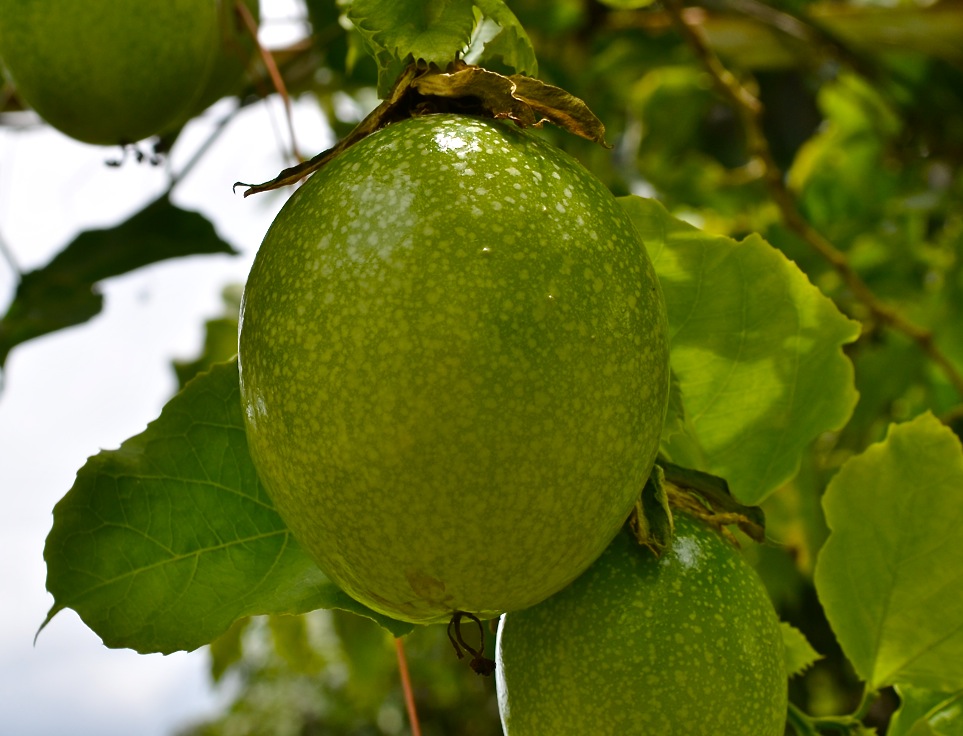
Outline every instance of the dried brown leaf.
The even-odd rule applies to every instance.
[[[388,124],[416,115],[453,111],[511,120],[521,127],[539,127],[545,122],[550,122],[574,134],[604,145],[604,126],[583,101],[561,89],[524,75],[506,76],[456,60],[443,71],[436,67],[414,64],[408,66],[396,82],[388,97],[338,144],[308,161],[286,169],[269,182],[253,185],[239,182],[234,185],[247,187],[244,196],[271,190],[297,182],[321,168],[349,147]]]

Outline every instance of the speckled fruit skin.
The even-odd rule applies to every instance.
[[[107,145],[132,143],[162,131],[187,112],[203,90],[219,50],[219,0],[0,0],[0,54],[21,99],[56,129],[82,142]]]
[[[677,533],[667,553],[659,560],[624,530],[588,571],[565,590],[531,609],[506,614],[499,623],[496,651],[496,681],[504,736],[783,736],[787,704],[787,680],[780,627],[766,590],[749,564],[714,531],[687,516],[677,515]]]
[[[665,412],[668,381],[666,322],[661,291],[642,242],[610,192],[573,159],[511,124],[461,116],[433,115],[398,122],[361,141],[313,176],[286,204],[264,238],[243,297],[239,347],[242,399],[252,456],[269,493],[297,539],[331,578],[357,599],[381,613],[411,622],[447,621],[455,610],[488,617],[537,603],[567,584],[597,558],[623,523],[653,464]]]

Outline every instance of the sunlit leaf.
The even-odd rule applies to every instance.
[[[410,61],[423,61],[444,67],[469,45],[475,20],[472,0],[442,0],[438,2],[426,2],[422,0],[398,0],[392,3],[379,0],[353,0],[348,9],[348,16],[363,37],[382,71],[379,75],[379,94],[384,97],[401,66]]]
[[[499,59],[503,64],[520,73],[536,74],[537,65],[532,44],[521,25],[503,0],[445,0],[430,2],[423,0],[398,0],[388,3],[377,0],[351,0],[347,14],[364,39],[379,66],[379,94],[384,98],[404,65],[410,61],[423,62],[444,68],[468,49],[479,21],[493,25],[492,32],[478,55],[482,59]]]
[[[734,496],[746,504],[758,503],[795,475],[808,445],[821,433],[843,426],[857,401],[852,366],[841,347],[857,337],[860,325],[848,319],[780,252],[755,235],[740,242],[724,237],[709,235],[671,216],[660,203],[631,196],[620,199],[645,241],[665,294],[670,328],[672,368],[679,384],[688,431],[667,436],[662,450],[676,462],[693,459],[691,443],[681,444],[690,433],[696,438],[706,461],[700,468],[726,479]]]
[[[270,615],[267,620],[275,650],[291,669],[297,672],[308,674],[315,674],[321,669],[324,663],[319,653],[313,648],[309,639],[307,623],[305,616],[287,615]]]
[[[781,622],[781,629],[785,646],[786,672],[789,677],[801,674],[822,657],[812,646],[801,631],[786,622]]]
[[[22,276],[13,301],[0,322],[0,366],[13,347],[30,339],[87,321],[101,311],[102,299],[95,286],[98,282],[162,260],[196,254],[234,253],[233,248],[218,236],[210,222],[201,214],[184,210],[175,205],[164,195],[124,222],[112,228],[87,231],[80,234],[45,266]]]
[[[861,678],[875,688],[898,683],[947,691],[963,689],[963,540],[963,449],[954,433],[928,413],[904,424],[891,426],[886,439],[847,461],[830,483],[822,502],[831,533],[819,556],[815,572],[817,591],[839,642]]]
[[[208,649],[210,660],[210,669],[211,679],[218,683],[231,666],[239,662],[244,655],[243,636],[252,619],[248,618],[239,618],[225,632],[210,642]]]
[[[293,539],[258,480],[248,453],[242,418],[236,361],[218,365],[187,385],[144,432],[124,442],[120,448],[94,455],[79,472],[74,486],[54,508],[54,524],[46,542],[47,586],[55,601],[46,621],[65,608],[71,608],[111,647],[128,647],[141,652],[192,650],[221,636],[238,618],[263,613],[300,613],[319,608],[341,608],[374,618],[397,635],[412,627],[388,620],[355,602],[327,579]]]
[[[532,43],[524,29],[506,3],[502,0],[475,0],[474,4],[481,12],[485,19],[497,25],[497,31],[493,37],[486,42],[481,57],[482,66],[488,60],[499,59],[506,66],[521,74],[537,76],[538,67],[534,49]]]
[[[963,691],[952,693],[944,693],[908,686],[897,685],[896,689],[901,701],[901,706],[890,721],[886,736],[960,736],[963,732]]]

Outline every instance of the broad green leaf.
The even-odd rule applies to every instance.
[[[660,203],[634,196],[620,199],[647,246],[665,294],[670,330],[672,366],[684,404],[687,431],[666,437],[662,451],[674,461],[688,464],[693,459],[692,440],[696,440],[706,460],[701,469],[727,479],[733,495],[746,504],[757,504],[797,473],[804,452],[817,435],[844,426],[857,400],[852,367],[841,347],[859,336],[859,324],[848,319],[785,256],[756,235],[739,242],[703,232],[671,216]]]
[[[243,637],[253,619],[246,617],[237,620],[222,634],[210,642],[208,649],[210,660],[210,670],[211,678],[215,683],[219,682],[226,672],[235,664],[241,661],[244,653],[244,646]]]
[[[395,0],[391,2],[380,0],[352,0],[346,13],[364,39],[379,66],[379,96],[385,97],[401,66],[411,60],[437,64],[443,68],[468,46],[475,23],[475,18],[472,0]]]
[[[268,627],[270,631],[275,650],[291,669],[297,672],[305,674],[316,674],[322,667],[324,663],[323,659],[320,655],[311,645],[309,638],[306,620],[304,616],[282,615],[267,616]]]
[[[906,423],[891,426],[886,439],[847,461],[829,484],[822,503],[831,533],[820,553],[815,570],[816,589],[840,645],[861,678],[874,688],[898,683],[946,691],[963,690],[963,534],[963,449],[953,432],[928,413]]]
[[[803,633],[793,626],[785,622],[780,622],[785,649],[786,667],[786,673],[789,678],[801,674],[817,661],[823,658],[811,645]]]
[[[218,236],[210,222],[198,213],[184,210],[173,205],[167,196],[162,196],[126,221],[112,228],[87,231],[80,234],[45,266],[22,276],[13,301],[0,322],[0,366],[4,363],[11,349],[22,342],[64,328],[85,322],[100,312],[102,299],[95,286],[98,282],[162,260],[196,254],[234,253],[233,248]]]
[[[521,25],[503,0],[396,0],[390,3],[379,0],[352,0],[346,13],[365,41],[379,68],[379,96],[386,97],[403,66],[410,61],[421,61],[444,68],[471,47],[473,42],[484,47],[477,55],[483,60],[496,58],[517,72],[533,75],[538,72],[533,45]]]
[[[503,0],[475,0],[474,4],[480,11],[483,17],[483,23],[493,24],[497,29],[485,43],[484,48],[480,56],[480,62],[484,66],[487,61],[497,59],[517,73],[535,77],[538,73],[538,66],[533,45],[521,24]]]
[[[294,540],[265,493],[249,457],[242,419],[236,362],[219,364],[189,383],[144,432],[124,442],[119,449],[98,453],[79,472],[74,486],[54,509],[54,525],[46,541],[47,586],[55,601],[44,625],[63,608],[71,608],[111,647],[128,647],[144,653],[192,650],[219,637],[240,617],[269,613],[300,613],[319,608],[340,608],[371,617],[398,636],[412,627],[385,618],[356,603],[325,577]]]
[[[942,693],[914,687],[897,685],[896,689],[901,701],[901,708],[893,715],[886,736],[960,736],[963,732],[963,691],[952,693]]]

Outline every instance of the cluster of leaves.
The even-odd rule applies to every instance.
[[[543,133],[577,156],[618,194],[646,242],[666,294],[672,341],[673,394],[661,452],[674,463],[724,477],[739,501],[765,506],[770,544],[748,549],[785,621],[794,729],[801,734],[888,726],[893,735],[958,733],[963,674],[963,596],[958,581],[963,545],[957,529],[963,508],[962,334],[963,298],[963,61],[963,12],[953,3],[880,9],[862,5],[828,6],[797,0],[734,4],[727,12],[648,3],[514,0],[511,12],[498,0],[443,3],[307,0],[312,42],[275,54],[289,92],[317,97],[339,134],[349,134],[352,122],[337,118],[337,94],[372,100],[412,60],[445,65],[456,55],[508,72],[535,73],[548,82],[587,100],[606,125],[614,152],[548,129]],[[296,617],[319,608],[347,609],[376,620],[396,636],[411,630],[354,604],[311,565],[274,512],[246,455],[234,365],[226,361],[187,385],[145,433],[89,461],[57,511],[46,553],[54,610],[73,607],[107,644],[149,651],[192,649],[212,641],[215,669],[239,672],[247,685],[231,713],[196,734],[292,732],[394,733],[400,691],[385,673],[392,665],[391,641],[371,622],[336,612]],[[112,231],[81,235],[85,259],[74,264],[71,245],[47,267],[25,277],[0,327],[0,356],[22,341],[95,314],[95,282],[161,258],[182,255],[175,242],[202,253],[228,248],[196,219],[162,200]],[[444,733],[498,733],[490,698],[467,679],[440,696],[448,677],[430,668],[442,636],[430,628],[410,634],[411,654],[427,726]],[[234,353],[234,309],[209,329],[208,355],[179,370],[183,379]],[[289,731],[259,720],[280,708],[304,715]],[[325,710],[291,706],[303,686]],[[349,665],[329,653],[340,646],[353,650]],[[324,630],[312,644],[304,638],[313,625]],[[454,725],[452,709],[474,714]],[[247,622],[253,614],[269,614],[268,624]]]

